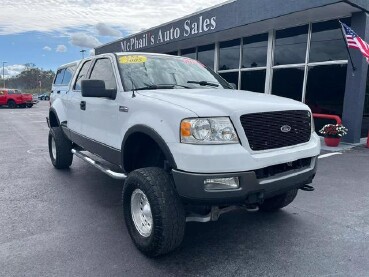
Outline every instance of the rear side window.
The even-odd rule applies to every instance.
[[[64,85],[68,85],[70,82],[72,78],[74,72],[76,68],[74,67],[76,66],[71,66],[73,67],[69,67],[65,69],[64,74],[63,80],[62,83]]]
[[[62,83],[65,70],[66,69],[59,69],[57,72],[57,74],[55,78],[54,84],[57,85],[61,85]]]
[[[93,67],[90,79],[95,80],[104,80],[106,89],[116,89],[117,87],[115,76],[113,70],[112,65],[109,59],[98,59]]]
[[[87,75],[86,77],[88,71],[91,64],[91,61],[86,61],[83,65],[79,73],[78,74],[76,81],[73,88],[75,90],[81,90],[81,82],[82,80],[86,79]]]
[[[14,90],[8,90],[8,94],[14,94]]]

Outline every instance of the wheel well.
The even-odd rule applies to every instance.
[[[50,128],[51,127],[59,127],[59,121],[55,113],[51,111],[49,115]]]
[[[134,170],[141,168],[150,167],[154,167],[165,168],[167,159],[164,153],[156,141],[146,134],[137,132],[130,135],[126,140],[124,144],[123,155],[123,160],[124,170],[128,173]]]

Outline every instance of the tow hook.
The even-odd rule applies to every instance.
[[[308,185],[304,185],[304,186],[300,188],[300,189],[304,191],[311,192],[315,190],[316,189],[312,186]]]

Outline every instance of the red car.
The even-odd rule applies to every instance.
[[[33,98],[31,94],[22,94],[22,92],[18,90],[14,89],[0,89],[0,106],[5,105],[6,105],[10,108],[16,108],[17,106],[25,108],[25,107],[29,107],[29,108],[33,106]]]

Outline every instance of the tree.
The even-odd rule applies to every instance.
[[[24,92],[35,93],[42,91],[50,91],[53,80],[55,76],[54,72],[50,70],[46,71],[40,68],[37,68],[33,63],[25,64],[25,70],[16,76],[8,79],[7,82],[7,87],[17,89],[23,90]]]

